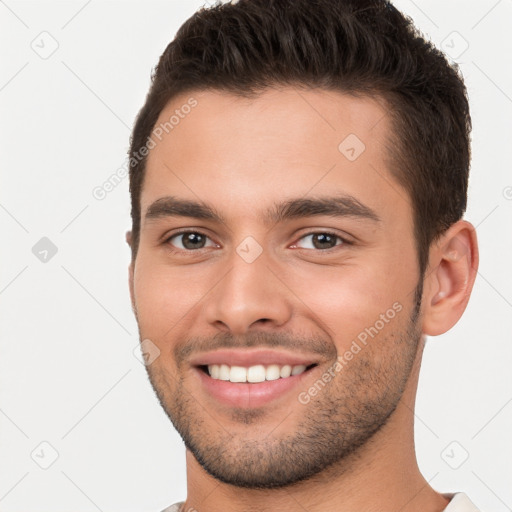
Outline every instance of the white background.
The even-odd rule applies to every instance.
[[[155,399],[143,366],[132,353],[138,342],[136,325],[130,306],[127,281],[129,250],[123,236],[130,226],[127,178],[100,202],[91,193],[124,165],[131,125],[148,91],[150,72],[179,27],[203,2],[199,1],[133,2],[93,1],[30,2],[0,1],[0,49],[1,155],[0,219],[2,236],[0,275],[1,327],[0,381],[0,511],[157,511],[186,496],[184,446]],[[482,266],[465,317],[450,332],[427,342],[418,395],[416,433],[420,468],[433,487],[442,492],[465,491],[483,512],[504,512],[512,508],[512,389],[510,368],[512,364],[512,172],[511,114],[512,110],[511,38],[512,0],[444,1],[398,0],[395,5],[413,18],[418,27],[459,62],[469,90],[473,122],[473,158],[467,219],[478,227]],[[31,251],[42,237],[48,237],[59,251],[44,264]],[[58,43],[56,51],[44,60],[33,48],[46,52]],[[46,470],[37,465],[50,463],[54,449],[59,458]]]

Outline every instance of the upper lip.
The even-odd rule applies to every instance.
[[[307,366],[318,363],[315,357],[274,350],[250,349],[233,349],[229,350],[221,349],[219,350],[198,354],[190,359],[190,364],[194,366],[203,366],[217,364],[226,364],[230,366],[236,366],[249,367],[257,365],[267,365],[276,364],[281,366],[288,365],[294,366],[299,365],[303,365]]]

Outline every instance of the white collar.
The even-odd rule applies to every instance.
[[[455,493],[446,493],[442,494],[445,498],[450,499],[450,502],[443,512],[480,512],[477,508],[465,493],[461,492]]]

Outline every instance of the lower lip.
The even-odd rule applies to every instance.
[[[202,385],[208,394],[224,405],[241,408],[257,408],[265,405],[281,397],[290,392],[293,388],[298,387],[301,382],[316,366],[298,375],[278,379],[271,381],[266,381],[259,383],[234,383],[227,381],[212,378],[206,373],[198,368],[194,368],[199,377]],[[297,397],[299,394],[299,390],[297,390]]]

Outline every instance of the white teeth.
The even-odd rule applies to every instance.
[[[306,369],[306,365],[297,365],[293,366],[289,365],[280,366],[275,363],[266,367],[263,365],[255,365],[247,368],[239,366],[230,366],[226,364],[214,364],[208,366],[208,373],[214,379],[228,381],[235,383],[242,383],[246,382],[253,383],[276,380],[280,378],[285,378],[303,373]]]
[[[266,380],[276,380],[280,378],[280,367],[277,365],[271,365],[267,367],[266,372]]]
[[[243,367],[236,366],[232,366],[230,369],[230,381],[235,383],[240,382],[246,382],[247,380],[247,369]]]
[[[230,380],[230,369],[228,365],[224,364],[222,364],[221,366],[220,364],[219,375],[219,379],[227,381]]]
[[[298,366],[293,366],[292,369],[291,374],[292,376],[297,375],[304,372],[306,370],[306,366],[304,365],[296,365]]]
[[[217,365],[209,365],[208,368],[209,372],[212,377],[213,378],[218,379],[219,377],[219,366]]]
[[[280,371],[280,377],[283,378],[289,377],[291,374],[292,367],[290,365],[286,365],[282,367]]]
[[[266,376],[265,367],[262,365],[255,365],[257,366],[252,366],[247,369],[247,381],[253,383],[261,382],[265,381]]]

